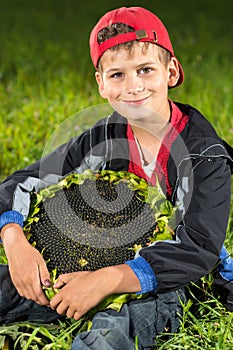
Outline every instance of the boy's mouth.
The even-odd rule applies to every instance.
[[[130,105],[134,105],[138,106],[137,105],[139,106],[145,103],[149,98],[150,97],[146,97],[142,99],[132,100],[122,100],[122,102],[127,104]]]

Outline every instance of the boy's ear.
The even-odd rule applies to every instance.
[[[178,60],[174,57],[172,57],[170,62],[168,64],[168,86],[170,87],[174,87],[176,85],[180,75],[179,71],[179,67]]]
[[[98,85],[99,93],[101,97],[106,98],[105,96],[104,85],[101,73],[98,70],[95,74],[95,77]]]

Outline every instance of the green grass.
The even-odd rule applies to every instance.
[[[188,288],[189,296],[187,304],[183,306],[183,314],[181,318],[179,333],[173,334],[162,334],[157,338],[158,345],[157,350],[189,349],[198,350],[228,350],[232,349],[233,339],[232,329],[233,319],[233,312],[227,312],[219,300],[213,296],[211,285],[212,281],[212,276],[208,276],[201,279],[199,284],[193,284]]]
[[[42,154],[70,136],[70,129],[62,136],[61,131],[74,123],[72,133],[78,133],[91,125],[99,116],[95,108],[88,108],[105,102],[99,97],[94,77],[94,72],[89,55],[88,36],[93,25],[104,12],[118,6],[144,6],[157,13],[167,26],[174,45],[175,51],[183,66],[185,73],[185,84],[169,93],[171,98],[185,103],[189,103],[199,108],[212,123],[221,137],[233,144],[233,123],[232,119],[233,101],[233,72],[232,68],[233,46],[233,28],[232,23],[233,2],[229,0],[219,2],[194,0],[140,1],[115,1],[111,3],[107,0],[96,2],[92,0],[84,4],[74,0],[48,0],[43,2],[38,0],[1,0],[0,5],[0,138],[1,142],[0,153],[0,179],[38,159]],[[220,302],[210,295],[204,301],[191,298],[193,305],[187,304],[182,320],[180,332],[171,338],[162,335],[158,340],[158,349],[233,349],[233,330],[232,313],[227,313]],[[31,329],[25,330],[31,340],[36,337],[40,338],[42,332],[48,343],[44,349],[56,349],[55,345],[49,347],[55,333],[65,334],[64,325],[57,325],[54,329],[40,328],[33,332]],[[232,214],[231,214],[226,245],[233,254],[232,238],[233,240]],[[70,341],[70,335],[64,336],[62,349],[66,349]]]

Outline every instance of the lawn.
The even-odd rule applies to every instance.
[[[88,39],[91,28],[103,13],[119,6],[143,6],[157,13],[167,26],[177,55],[181,62],[185,72],[185,81],[182,86],[170,92],[170,97],[175,100],[194,105],[212,122],[220,136],[233,145],[233,121],[232,117],[233,103],[233,71],[232,67],[233,47],[233,29],[232,22],[233,2],[229,0],[219,2],[194,0],[140,1],[117,0],[111,3],[106,0],[101,0],[97,3],[93,0],[83,3],[76,0],[48,0],[43,2],[38,0],[0,0],[0,141],[0,181],[16,170],[28,165],[75,134],[80,133],[99,118],[99,112],[106,109],[105,103],[98,94],[94,77],[94,72],[89,55]],[[199,292],[196,286],[182,318],[180,332],[171,338],[162,336],[158,340],[158,349],[214,349],[229,350],[233,348],[233,313],[226,312],[222,304],[209,293],[211,278],[204,281],[202,287],[203,292]],[[43,349],[59,349],[59,345],[54,345],[58,330],[39,327],[32,337],[45,337],[49,345]],[[70,334],[65,326],[61,324],[60,329],[62,349],[69,349]],[[233,239],[232,214],[230,218],[226,244],[229,250],[233,255],[233,247],[231,243]],[[5,332],[17,334],[17,328],[6,327]],[[25,339],[29,339],[33,329],[25,331]],[[23,349],[37,349],[26,344]],[[73,323],[69,327],[75,327]]]

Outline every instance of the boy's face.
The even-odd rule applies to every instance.
[[[170,117],[170,110],[168,100],[168,87],[174,86],[179,78],[179,70],[177,60],[173,57],[166,67],[159,59],[158,48],[156,44],[150,44],[146,50],[143,43],[135,43],[131,52],[124,48],[117,51],[107,50],[103,55],[100,62],[101,66],[101,72],[96,72],[96,78],[99,88],[100,95],[104,98],[108,100],[115,110],[122,111],[122,107],[127,110],[134,109],[134,120],[137,116],[136,111],[142,110],[149,110],[164,117],[168,120]],[[148,114],[145,112],[145,118],[148,118]],[[139,113],[141,119],[143,113]]]

